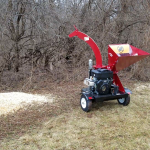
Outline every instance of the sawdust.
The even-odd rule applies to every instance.
[[[53,101],[53,97],[50,95],[43,96],[45,95],[30,94],[21,92],[11,92],[9,93],[0,93],[0,115],[10,113],[8,112],[13,112],[19,109],[28,105],[34,104],[34,102],[39,103],[43,103],[48,102],[52,103]]]

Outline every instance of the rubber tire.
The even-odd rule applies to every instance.
[[[121,98],[125,100],[122,102],[123,101],[119,101],[122,99],[117,99],[118,103],[124,106],[127,106],[130,102],[130,96],[129,94],[127,98]]]
[[[88,99],[88,97],[86,95],[82,94],[81,96],[80,103],[81,109],[86,112],[89,112],[91,110],[92,106],[92,101]],[[84,102],[84,103],[83,104],[83,102]]]

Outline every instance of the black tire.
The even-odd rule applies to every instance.
[[[127,98],[125,98],[117,99],[118,103],[124,106],[127,106],[130,102],[130,96],[129,94]]]
[[[80,105],[83,111],[88,112],[91,110],[92,106],[92,101],[88,99],[88,97],[86,95],[82,94],[81,97],[80,101]]]

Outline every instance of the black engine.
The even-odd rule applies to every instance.
[[[91,79],[94,83],[94,87],[93,85],[91,88],[94,93],[103,95],[112,93],[111,87],[113,83],[113,72],[109,70],[105,69],[101,69],[93,70],[94,69],[90,70],[90,75]]]

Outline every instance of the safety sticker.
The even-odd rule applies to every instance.
[[[89,37],[84,37],[84,41],[89,41]]]

